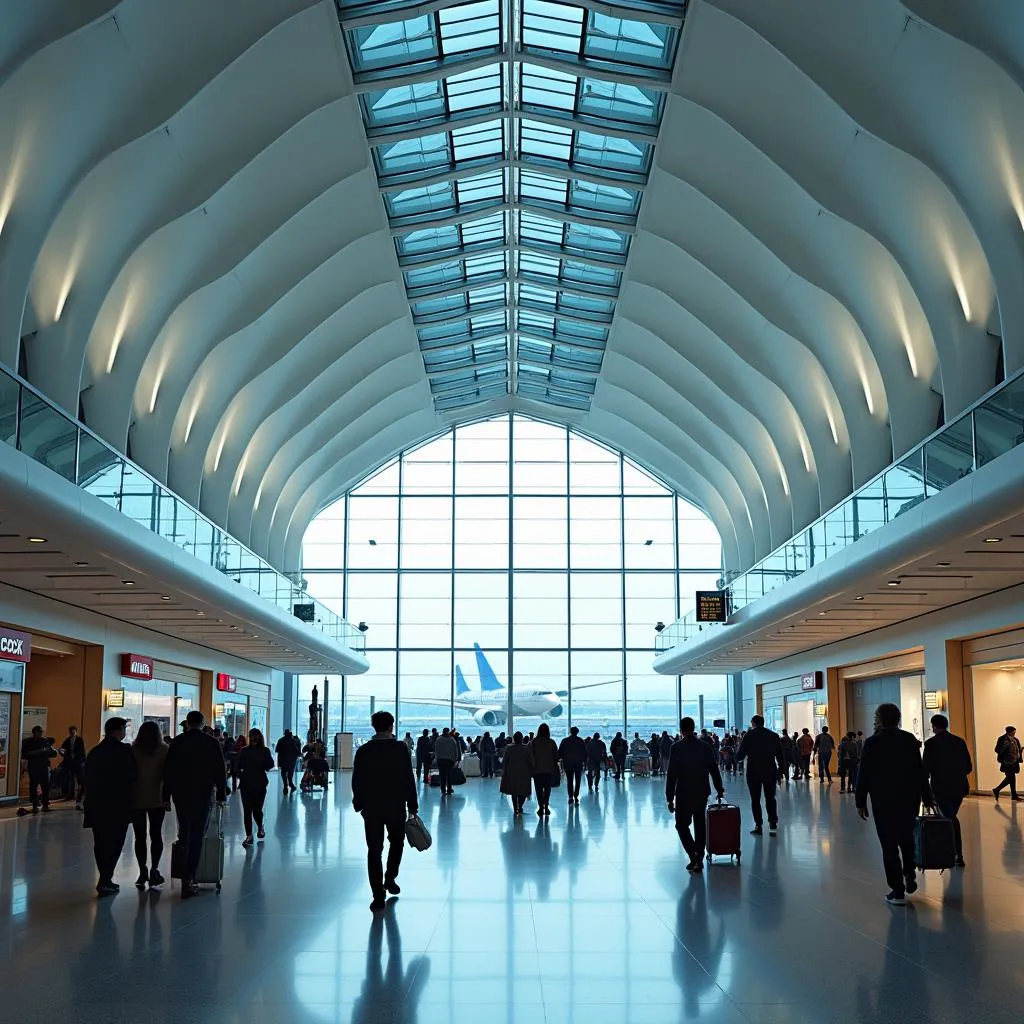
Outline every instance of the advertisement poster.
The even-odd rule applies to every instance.
[[[10,737],[11,697],[10,693],[0,693],[0,779],[6,778],[7,772],[9,742]]]

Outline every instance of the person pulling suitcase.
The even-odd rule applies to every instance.
[[[666,795],[669,811],[675,814],[677,831],[684,849],[690,859],[686,869],[692,873],[702,872],[707,839],[705,813],[713,785],[720,800],[724,795],[724,787],[714,750],[711,746],[700,741],[695,734],[695,721],[687,716],[680,721],[681,739],[672,745],[668,758],[666,774]]]

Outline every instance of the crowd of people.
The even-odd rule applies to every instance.
[[[692,872],[701,871],[707,842],[703,815],[712,792],[723,795],[723,773],[746,775],[755,837],[779,833],[777,786],[812,779],[812,764],[822,785],[832,784],[831,763],[837,755],[840,791],[853,794],[859,816],[874,818],[892,905],[901,905],[916,888],[913,832],[920,807],[935,808],[954,825],[956,867],[965,867],[958,814],[973,767],[966,742],[949,732],[947,718],[936,714],[931,721],[933,735],[923,746],[913,734],[901,730],[899,707],[884,703],[877,710],[873,735],[849,731],[837,743],[829,730],[775,733],[755,714],[747,730],[731,730],[721,737],[684,717],[675,736],[665,731],[628,741],[620,730],[607,744],[598,732],[584,737],[576,725],[557,743],[545,721],[534,732],[464,737],[456,729],[424,730],[419,737],[395,738],[393,716],[383,711],[372,716],[375,737],[356,750],[352,780],[353,805],[364,817],[373,908],[380,909],[388,895],[396,895],[406,816],[419,811],[418,783],[436,785],[445,800],[468,774],[500,779],[500,791],[510,797],[513,817],[522,817],[527,800],[535,797],[538,817],[550,817],[552,794],[564,783],[569,806],[579,805],[583,777],[594,795],[610,774],[618,782],[627,773],[665,775],[666,799]],[[224,806],[231,792],[241,794],[245,848],[265,838],[264,809],[272,768],[279,767],[283,797],[330,781],[325,745],[316,738],[304,745],[286,728],[271,753],[259,728],[235,738],[207,725],[201,712],[191,711],[175,737],[164,736],[156,722],[143,722],[130,746],[125,740],[128,722],[115,716],[105,722],[103,740],[88,753],[74,726],[59,747],[38,725],[22,743],[22,770],[28,775],[32,812],[49,810],[53,758],[60,757],[63,792],[84,812],[84,826],[93,830],[99,896],[113,895],[119,888],[112,878],[130,827],[133,831],[139,888],[162,886],[164,816],[173,808],[177,821],[176,870],[185,900],[197,894],[196,872],[214,804]],[[992,791],[997,801],[1006,787],[1017,801],[1016,779],[1023,759],[1015,728],[1008,725],[994,747],[1004,781]],[[386,838],[389,845],[387,867],[380,863]]]

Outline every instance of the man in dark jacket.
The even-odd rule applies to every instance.
[[[404,743],[396,741],[393,734],[394,718],[388,711],[378,711],[370,719],[375,732],[373,739],[361,745],[356,752],[351,780],[353,808],[363,816],[367,850],[368,875],[373,898],[369,908],[373,911],[384,910],[386,894],[398,895],[401,891],[396,881],[404,847],[406,813],[415,814],[418,810],[418,801],[410,754]],[[386,831],[389,846],[386,872],[381,863]]]
[[[297,738],[289,729],[285,729],[283,734],[275,746],[278,766],[280,770],[284,794],[295,792],[296,788],[294,778],[295,769],[301,755],[301,746]]]
[[[898,706],[885,702],[877,708],[875,715],[876,732],[865,740],[855,795],[857,810],[862,819],[868,820],[868,798],[882,852],[884,868],[890,891],[884,899],[892,905],[905,906],[905,896],[917,890],[914,857],[914,828],[920,805],[932,806],[932,795],[923,767],[919,742],[913,734],[899,729],[901,714]]]
[[[62,758],[61,767],[63,771],[65,780],[65,796],[75,800],[75,808],[80,811],[82,807],[86,753],[84,741],[79,734],[76,726],[70,726],[68,735],[61,744],[60,751]]]
[[[182,881],[182,899],[188,899],[199,892],[195,879],[214,797],[221,806],[227,801],[225,766],[222,747],[214,737],[203,732],[204,718],[201,712],[193,709],[186,717],[187,730],[175,738],[169,746],[164,771],[163,791],[165,801],[173,800],[178,823],[178,843],[184,845],[185,853]]]
[[[957,815],[964,798],[969,792],[969,776],[974,767],[966,742],[948,731],[948,720],[944,715],[936,714],[930,719],[934,735],[924,745],[923,765],[926,776],[929,780],[936,804],[941,814],[953,822],[956,857],[955,866],[965,867],[962,846],[961,828]]]
[[[596,731],[593,736],[586,743],[588,792],[598,791],[602,771],[605,765],[607,756],[607,749],[604,741]]]
[[[49,812],[50,778],[50,760],[56,756],[53,738],[43,736],[43,728],[37,725],[32,728],[31,735],[22,741],[21,756],[23,768],[28,773],[30,797],[33,815],[39,812],[40,802],[44,812]]]
[[[737,752],[737,761],[746,761],[746,779],[751,799],[752,812],[755,826],[751,831],[752,835],[763,836],[763,821],[761,797],[763,791],[769,826],[769,835],[777,835],[778,819],[776,792],[777,783],[785,774],[785,762],[780,739],[776,733],[765,728],[763,716],[754,715],[751,720],[751,729],[744,735]]]
[[[584,766],[587,760],[587,742],[580,737],[578,727],[574,726],[570,730],[570,735],[564,738],[559,745],[558,756],[562,763],[566,777],[567,795],[570,804],[579,804],[579,794]]]
[[[489,731],[485,731],[478,743],[478,749],[481,765],[481,775],[485,778],[493,778],[495,774],[496,748],[494,740],[490,735]]]
[[[131,747],[123,742],[127,724],[124,718],[113,717],[104,724],[104,739],[88,753],[85,764],[84,827],[93,829],[94,852],[99,878],[96,890],[100,897],[116,894],[120,887],[111,880],[123,847],[132,815],[134,787],[137,775],[137,764]]]
[[[624,778],[625,764],[628,751],[628,743],[623,736],[621,732],[617,732],[615,736],[611,741],[610,750],[615,766],[615,780],[620,781]]]
[[[712,748],[699,740],[695,734],[695,721],[687,716],[680,723],[681,739],[673,744],[667,761],[666,778],[666,795],[669,811],[675,814],[677,831],[684,849],[690,859],[686,869],[692,873],[702,872],[706,841],[705,811],[713,786],[720,799],[724,794],[724,789],[716,757]],[[694,830],[691,836],[691,822]]]
[[[424,784],[428,784],[430,771],[433,755],[433,743],[426,727],[416,742],[416,776],[417,780],[422,776]]]

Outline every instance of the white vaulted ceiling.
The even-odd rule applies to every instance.
[[[584,7],[583,24],[596,40],[614,18],[622,39],[647,22],[684,25],[671,72],[635,76],[651,93],[666,95],[651,168],[629,187],[643,194],[606,333],[585,373],[560,374],[557,331],[547,369],[520,344],[526,234],[519,218],[532,209],[556,223],[589,218],[530,205],[516,129],[523,100],[516,69],[531,64],[623,81],[622,63],[524,48],[523,16],[564,17],[571,5],[531,0],[492,0],[502,35],[490,58],[507,78],[495,116],[507,120],[497,209],[504,218],[505,355],[458,363],[462,389],[424,363],[423,317],[414,321],[396,246],[397,217],[389,223],[367,137],[365,69],[353,68],[353,24],[388,25],[457,6],[447,2],[413,5],[296,0],[10,0],[0,15],[0,360],[282,569],[296,568],[304,527],[321,507],[391,455],[450,424],[509,408],[570,424],[629,453],[706,510],[722,533],[726,568],[745,569],[1024,363],[1024,5],[1016,0],[694,0],[687,5],[641,0]],[[459,70],[455,49],[432,77]]]

